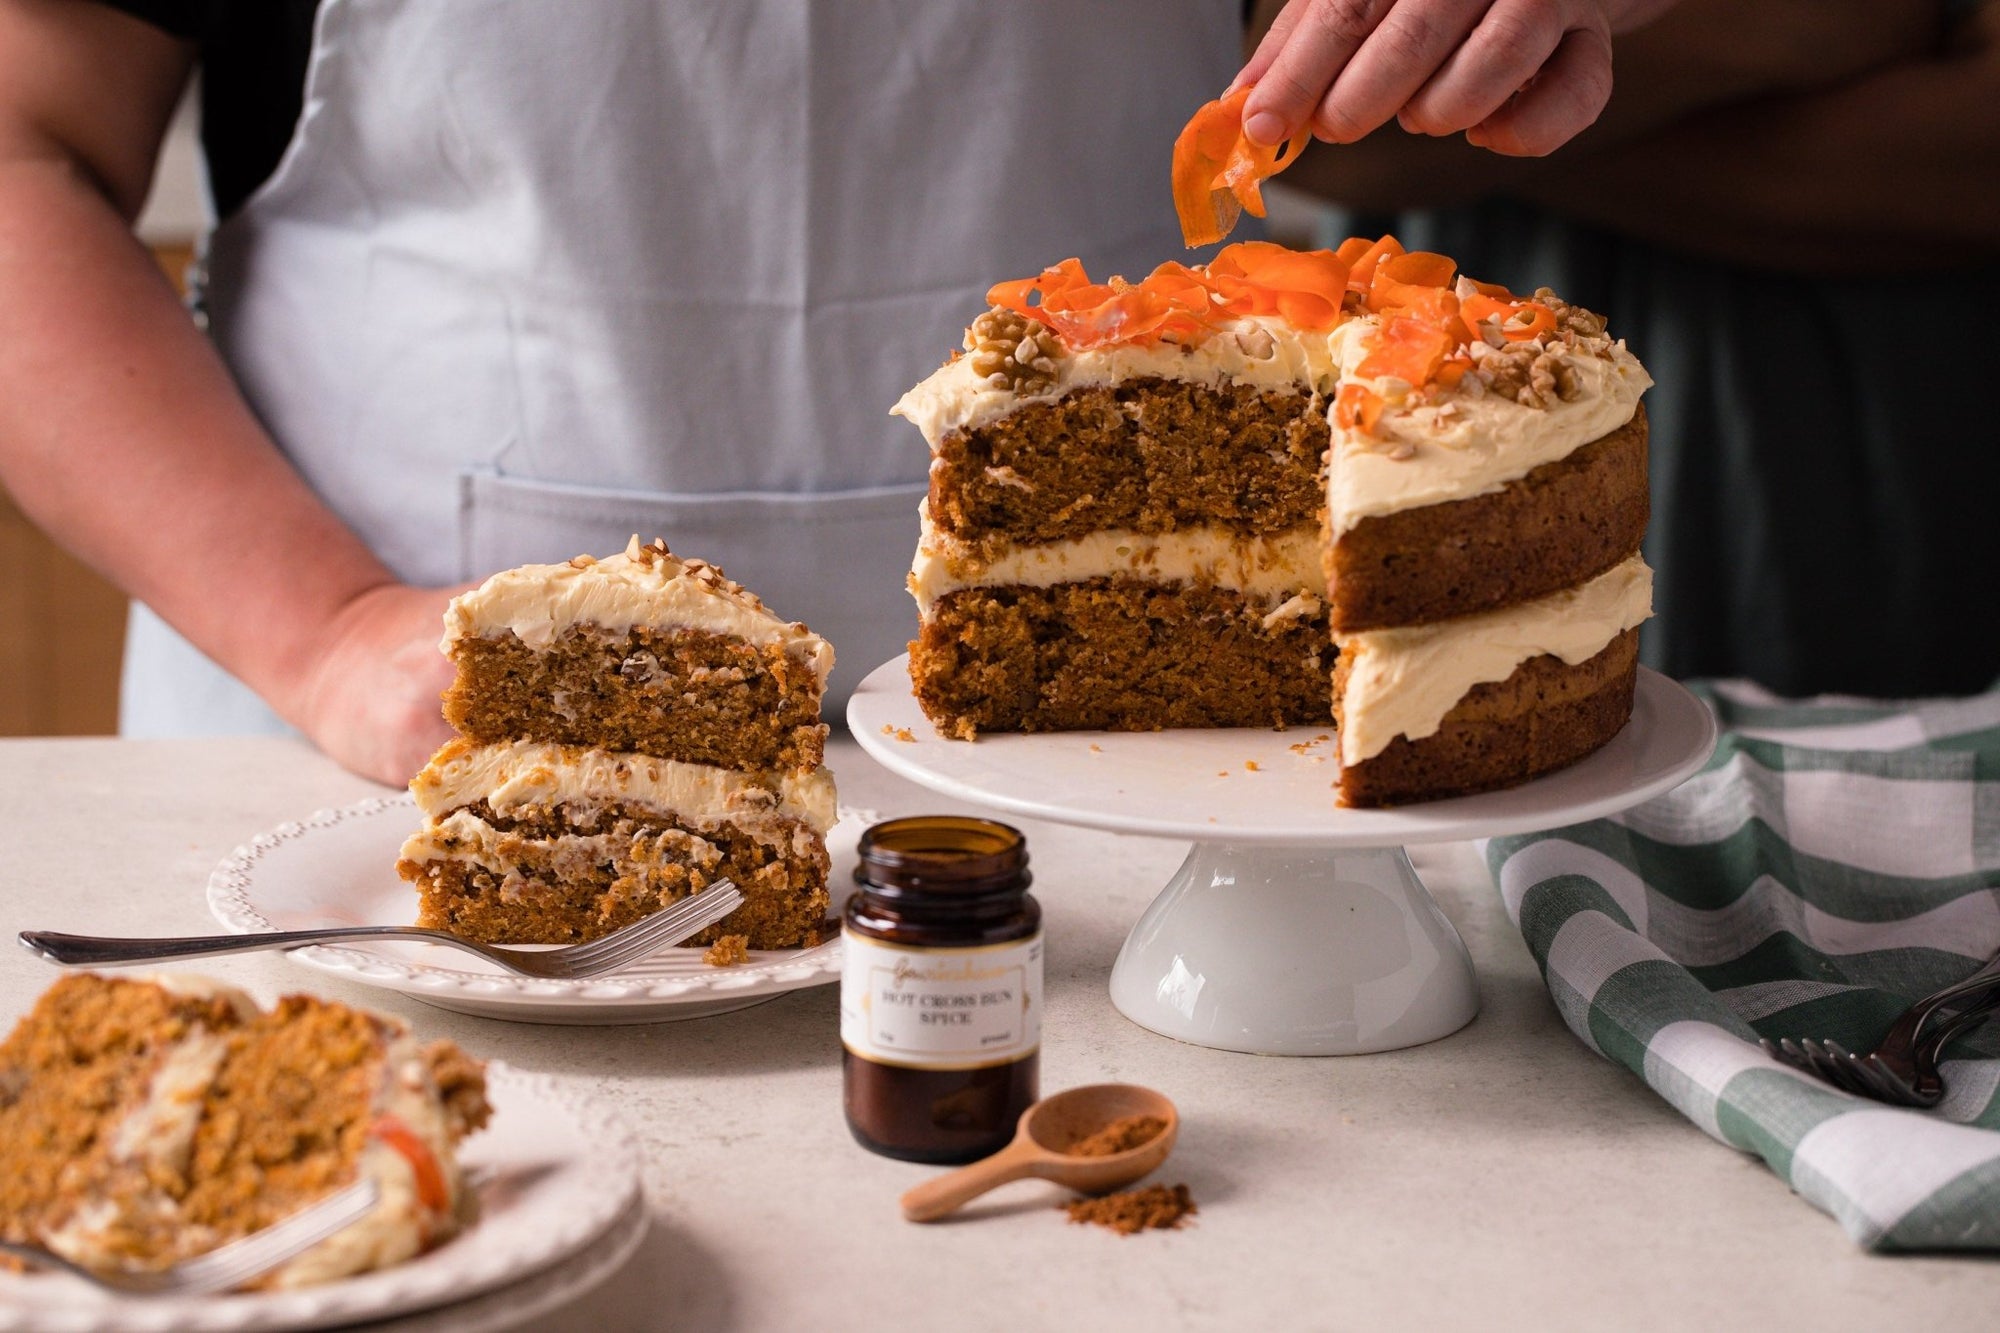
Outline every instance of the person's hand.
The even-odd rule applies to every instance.
[[[453,679],[453,665],[439,650],[445,605],[458,589],[427,589],[387,583],[368,590],[348,602],[324,636],[324,646],[307,669],[289,707],[280,708],[324,752],[351,771],[394,786],[408,783],[452,732],[443,719],[439,697]]]
[[[1232,86],[1257,85],[1245,106],[1244,133],[1254,144],[1277,144],[1307,128],[1321,140],[1353,143],[1394,118],[1409,132],[1438,136],[1464,131],[1469,142],[1505,155],[1536,156],[1548,153],[1593,123],[1611,94],[1613,18],[1626,23],[1664,7],[1647,0],[1308,0],[1289,0]]]

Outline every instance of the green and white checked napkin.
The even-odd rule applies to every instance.
[[[1782,702],[1749,685],[1698,686],[1725,729],[1713,761],[1680,788],[1614,818],[1487,843],[1487,861],[1566,1022],[1587,1045],[1630,1069],[1710,1136],[1760,1157],[1801,1195],[1836,1218],[1861,1245],[1881,1250],[2000,1249],[2000,1019],[1959,1041],[1941,1067],[1948,1097],[1930,1112],[1893,1108],[1840,1093],[1763,1055],[1757,1037],[1828,1037],[1855,1051],[1868,1050],[1908,1003],[1967,975],[2000,949],[2000,693],[1935,703]]]

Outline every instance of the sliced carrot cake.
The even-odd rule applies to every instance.
[[[375,1210],[259,1281],[258,1286],[296,1287],[398,1263],[454,1235],[470,1220],[472,1200],[456,1162],[454,1148],[489,1117],[482,1066],[447,1041],[420,1044],[400,1020],[301,995],[288,996],[267,1012],[236,989],[192,977],[116,978],[80,973],[57,980],[0,1047],[0,1236],[42,1245],[93,1269],[160,1269],[261,1229],[364,1177],[376,1180],[380,1194]]]
[[[1596,318],[1542,291],[1529,299],[1458,276],[1450,260],[1383,240],[1306,253],[1255,242],[1227,247],[1206,267],[1166,263],[1140,282],[1092,283],[1075,260],[994,289],[959,353],[895,407],[922,429],[934,457],[911,584],[921,615],[910,671],[924,710],[943,732],[1338,723],[1345,804],[1381,804],[1489,789],[1574,761],[1613,735],[1630,713],[1636,627],[1650,612],[1650,575],[1637,556],[1647,517],[1644,369]]]
[[[792,948],[815,942],[828,905],[825,835],[836,817],[834,779],[821,765],[826,731],[819,709],[833,650],[803,625],[784,621],[714,567],[634,539],[622,555],[505,571],[450,604],[442,648],[458,667],[444,710],[459,733],[411,784],[426,824],[404,845],[398,869],[420,893],[419,923],[480,940],[566,944],[608,933],[726,877],[744,893],[744,907],[696,939],[703,942],[741,934],[753,948]]]

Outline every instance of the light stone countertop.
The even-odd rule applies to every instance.
[[[952,1223],[921,1228],[899,1220],[895,1198],[932,1170],[876,1157],[853,1145],[842,1122],[835,985],[792,993],[741,1012],[679,1023],[586,1029],[514,1024],[457,1015],[262,955],[220,958],[202,966],[266,999],[296,988],[403,1014],[425,1033],[565,1080],[615,1108],[645,1144],[652,1230],[637,1255],[605,1286],[533,1328],[598,1333],[627,1329],[869,1330],[1530,1328],[1537,1329],[1965,1329],[1994,1326],[2000,1269],[1992,1260],[1869,1256],[1755,1160],[1706,1138],[1623,1069],[1590,1053],[1565,1030],[1478,857],[1464,845],[1415,850],[1415,866],[1465,938],[1480,973],[1482,1013],[1467,1029],[1427,1047],[1344,1059],[1259,1057],[1181,1045],[1131,1025],[1109,1005],[1105,982],[1123,936],[1177,864],[1185,846],[1022,820],[1048,925],[1043,1090],[1108,1080],[1144,1083],[1172,1096],[1184,1117],[1179,1146],[1158,1179],[1187,1182],[1202,1211],[1187,1230],[1127,1237],[1067,1223],[1054,1207],[1063,1193],[1039,1181],[1005,1186]],[[1,926],[116,934],[194,934],[218,930],[202,900],[208,872],[237,846],[277,823],[381,792],[292,740],[0,741],[0,833],[7,851]],[[891,815],[965,809],[888,774],[842,738],[829,754],[845,802]],[[0,1017],[20,1014],[55,972],[11,946],[0,950]],[[414,1330],[462,1326],[439,1314],[380,1326]]]

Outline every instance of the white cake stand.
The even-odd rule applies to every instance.
[[[1713,749],[1717,730],[1708,710],[1676,682],[1641,668],[1631,723],[1606,746],[1574,766],[1513,789],[1389,810],[1348,810],[1333,804],[1339,752],[1331,728],[1196,730],[991,735],[973,742],[945,739],[925,719],[912,694],[905,657],[871,672],[849,701],[847,718],[856,740],[886,768],[934,790],[1003,812],[1111,831],[1195,841],[1188,857],[1128,936],[1111,975],[1111,1000],[1124,1015],[1154,1032],[1199,1045],[1265,1054],[1332,1055],[1396,1049],[1435,1040],[1469,1023],[1479,1007],[1474,974],[1464,945],[1412,870],[1403,846],[1541,830],[1614,813],[1661,793],[1698,771]]]

